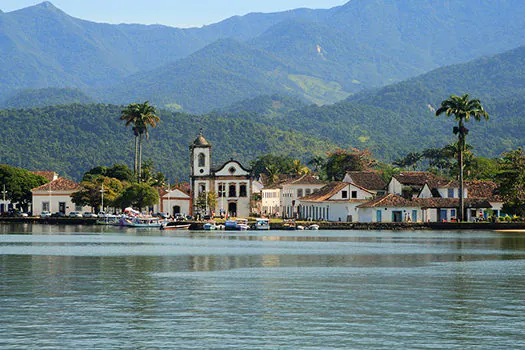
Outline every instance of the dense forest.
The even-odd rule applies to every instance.
[[[95,166],[104,165],[108,166],[118,163],[132,165],[134,140],[132,130],[119,120],[123,106],[99,104],[84,105],[74,104],[60,106],[26,109],[0,110],[0,122],[3,126],[0,132],[0,163],[7,164],[31,170],[48,170],[57,171],[62,176],[67,176],[79,181],[84,172]],[[143,160],[152,159],[156,170],[163,172],[172,181],[189,178],[189,146],[198,134],[201,127],[208,141],[212,143],[214,163],[219,164],[226,161],[232,157],[246,164],[259,155],[268,153],[292,155],[303,159],[307,159],[333,149],[335,145],[297,132],[283,131],[276,127],[241,119],[192,115],[161,110],[158,114],[162,120],[156,129],[151,129],[149,140],[145,141]]]

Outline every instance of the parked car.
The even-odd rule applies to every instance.
[[[85,212],[81,215],[85,218],[97,218],[97,214],[89,212]]]
[[[40,214],[40,218],[47,218],[51,217],[51,212],[47,211],[44,211]]]
[[[80,216],[80,218],[83,217],[81,213],[79,212],[74,211],[69,213],[69,217],[79,218]]]
[[[65,213],[61,212],[56,212],[52,214],[51,217],[64,217],[66,216]]]
[[[20,217],[27,217],[29,216],[28,213],[23,212],[19,211],[16,211],[15,214],[15,216]]]

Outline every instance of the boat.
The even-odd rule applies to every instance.
[[[203,229],[209,231],[213,230],[217,230],[218,228],[218,226],[213,222],[208,222],[203,225]]]
[[[119,225],[127,227],[146,228],[160,228],[162,224],[160,218],[156,217],[134,217],[122,216],[119,221]]]
[[[111,226],[119,225],[119,218],[117,217],[105,217],[104,219],[98,220],[96,222],[97,225],[113,225]]]
[[[308,226],[308,230],[319,230],[319,225],[315,224],[310,225]]]
[[[171,221],[167,222],[163,222],[160,227],[161,230],[179,230],[190,229],[188,228],[192,225],[186,223],[174,221]]]
[[[237,218],[239,219],[230,219],[225,222],[225,229],[228,230],[247,230],[249,229],[248,220],[246,219],[241,219]]]
[[[283,230],[297,230],[302,228],[303,230],[302,226],[297,226],[295,220],[284,220],[283,223]]]
[[[270,230],[270,223],[269,219],[259,218],[261,219],[257,219],[255,226],[255,229],[258,230]]]

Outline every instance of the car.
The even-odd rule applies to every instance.
[[[40,215],[40,218],[47,218],[51,217],[51,212],[47,211],[42,211]]]
[[[79,212],[74,211],[69,213],[69,217],[78,218],[79,218],[83,217],[81,213]]]
[[[27,217],[29,216],[28,213],[23,212],[19,211],[17,211],[16,213],[15,211],[15,216],[20,217]]]
[[[52,214],[51,217],[65,217],[65,213],[61,212],[56,212]]]
[[[81,215],[85,218],[97,218],[97,214],[89,212],[85,212]]]

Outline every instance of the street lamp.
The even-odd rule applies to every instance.
[[[100,191],[101,193],[101,211],[104,211],[104,185],[102,182],[102,186]]]
[[[3,203],[2,203],[3,205],[2,212],[5,212],[6,202],[6,195],[7,193],[6,188],[4,183],[3,185],[3,192],[2,190],[3,196]]]

